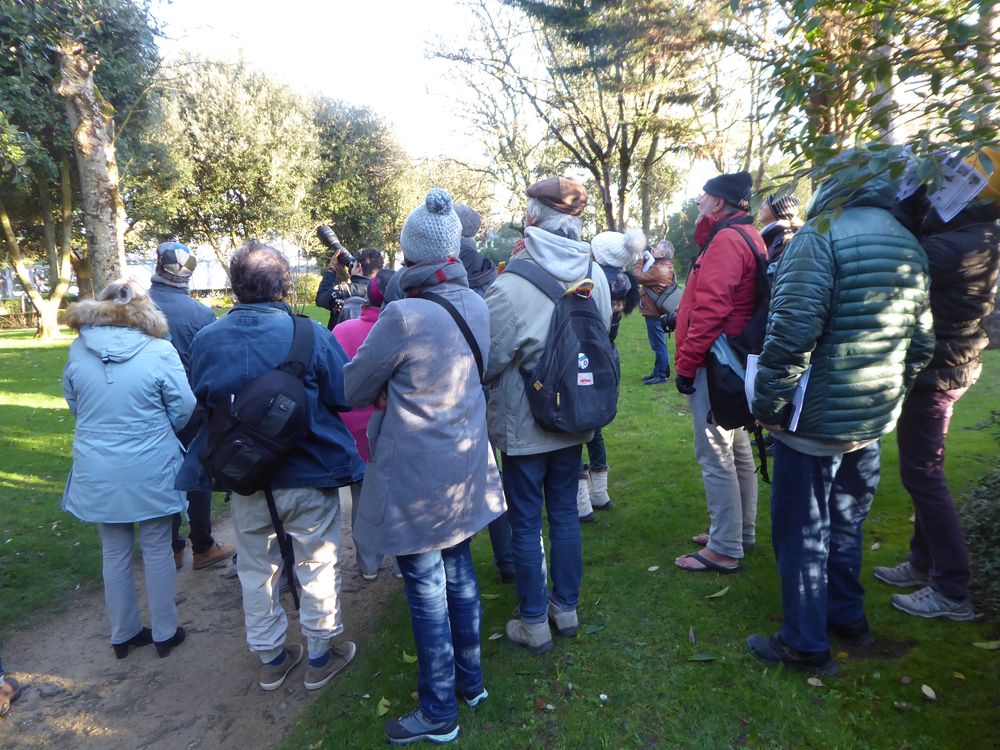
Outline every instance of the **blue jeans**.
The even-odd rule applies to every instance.
[[[793,649],[807,653],[828,652],[827,628],[856,626],[865,621],[863,602],[864,592],[859,579],[862,562],[862,525],[869,512],[880,477],[880,446],[877,441],[851,453],[820,457],[803,454],[783,444],[780,439],[775,441],[771,507],[773,545],[780,576],[783,608],[782,639]]]
[[[659,318],[653,317],[644,317],[648,340],[655,357],[654,365],[652,374],[661,377],[669,377],[670,371],[669,356],[666,343],[665,334],[659,322]]]
[[[458,714],[457,691],[471,698],[483,690],[481,663],[480,628],[482,615],[479,590],[470,550],[470,539],[450,548],[411,555],[397,556],[397,563],[402,576],[409,609],[418,661],[418,692],[420,708],[425,718],[434,723],[454,721]]]
[[[503,481],[511,527],[520,618],[527,623],[537,623],[546,621],[548,606],[548,586],[542,532],[542,507],[544,502],[548,515],[551,562],[552,596],[561,608],[573,610],[577,607],[582,571],[582,541],[576,503],[576,498],[582,447],[577,445],[550,452],[521,456],[503,455]]]
[[[608,468],[607,461],[607,452],[601,429],[595,429],[594,436],[591,441],[587,443],[588,465],[593,468],[602,469]],[[582,474],[584,466],[581,462],[580,474]]]

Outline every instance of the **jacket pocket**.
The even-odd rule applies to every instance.
[[[385,518],[389,488],[389,480],[395,461],[395,443],[390,439],[383,437],[379,437],[371,456],[370,471],[366,473],[366,477],[359,505],[358,515],[367,522],[377,526],[382,524]]]

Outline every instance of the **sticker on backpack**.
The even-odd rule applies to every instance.
[[[589,357],[584,353],[578,353],[578,370],[585,370],[589,367],[590,363]]]
[[[577,376],[577,386],[590,386],[594,385],[594,377],[593,373],[585,372],[579,372]]]

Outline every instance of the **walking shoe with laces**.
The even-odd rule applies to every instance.
[[[216,541],[212,546],[203,552],[193,552],[193,570],[201,570],[225,561],[233,557],[236,547],[232,544],[220,544]]]
[[[976,613],[970,600],[959,601],[948,598],[930,586],[928,586],[910,594],[892,594],[892,606],[907,614],[924,618],[942,618],[957,621],[971,621],[975,619]]]
[[[505,636],[512,642],[526,648],[532,653],[538,655],[549,652],[554,648],[554,644],[548,622],[534,623],[526,623],[520,619],[512,619],[507,622],[505,629]]]
[[[459,735],[459,726],[457,719],[449,722],[432,723],[425,718],[421,711],[418,707],[411,713],[400,718],[387,721],[384,727],[384,733],[389,742],[396,745],[405,745],[424,740],[439,744],[452,743]]]
[[[878,566],[873,569],[873,576],[881,582],[898,587],[913,587],[924,586],[931,582],[929,575],[914,568],[908,560],[895,566]]]
[[[548,618],[550,623],[559,635],[565,637],[575,637],[578,626],[577,609],[568,610],[560,607],[551,597],[548,602]]]
[[[814,654],[802,653],[786,645],[779,634],[769,637],[761,635],[755,635],[748,638],[747,644],[751,654],[760,661],[769,666],[775,666],[782,664],[789,668],[825,675],[834,675],[839,672],[839,668],[832,658],[828,650],[822,653]]]
[[[318,690],[326,685],[354,659],[357,649],[356,644],[350,641],[345,641],[337,645],[331,644],[327,661],[321,666],[308,665],[304,681],[304,687],[308,690]]]
[[[476,707],[488,699],[489,695],[488,691],[484,688],[472,697],[460,693],[461,697],[468,706],[472,708]]]
[[[282,661],[277,664],[261,664],[259,684],[264,691],[272,691],[281,687],[287,675],[302,659],[304,648],[302,644],[292,644],[284,648]]]

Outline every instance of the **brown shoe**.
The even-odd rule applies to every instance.
[[[8,676],[4,676],[0,678],[0,717],[6,716],[12,703],[19,697],[21,690],[18,682],[13,678]]]
[[[354,659],[357,650],[356,645],[350,641],[345,641],[337,645],[331,644],[328,661],[322,667],[314,667],[310,664],[307,668],[303,686],[308,690],[318,690],[327,684]]]
[[[193,553],[193,570],[199,570],[204,569],[225,561],[231,558],[235,552],[235,547],[231,544],[220,544],[216,541],[208,550],[199,553],[197,552]]]

